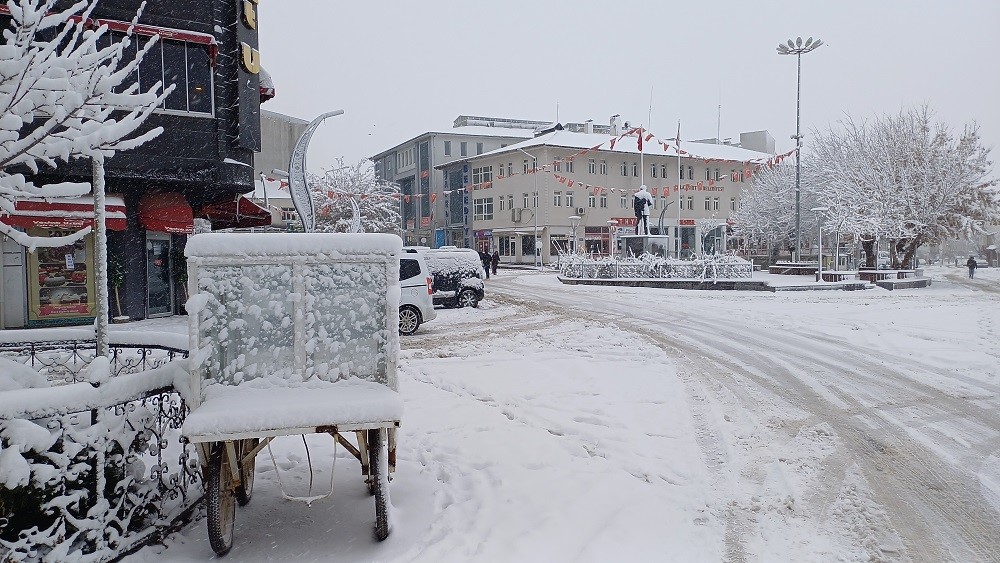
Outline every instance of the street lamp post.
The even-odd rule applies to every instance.
[[[534,249],[535,265],[536,268],[540,267],[540,246],[538,238],[538,201],[539,196],[537,186],[537,158],[533,155],[522,149],[514,147],[520,152],[528,156],[532,159],[533,193],[533,210],[534,232],[533,238],[535,247]]]
[[[818,229],[818,265],[816,281],[821,283],[822,279],[822,228],[823,224],[821,220],[822,213],[829,211],[829,207],[817,207],[810,210],[816,214]]]
[[[607,220],[609,227],[609,257],[613,259],[614,257],[614,237],[612,233],[612,228],[618,224],[618,221],[614,219]]]
[[[778,44],[777,49],[778,55],[795,55],[797,59],[797,87],[796,110],[796,133],[793,138],[796,142],[795,152],[796,156],[795,197],[796,212],[795,219],[795,252],[794,261],[798,261],[801,243],[800,220],[800,153],[802,136],[800,132],[800,104],[801,82],[801,55],[816,49],[824,43],[820,40],[810,37],[804,43],[800,36],[794,42],[790,39],[784,44]]]
[[[576,254],[577,248],[577,228],[581,217],[577,215],[572,215],[568,217],[570,221],[572,236],[571,252]]]

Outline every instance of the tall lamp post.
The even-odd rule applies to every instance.
[[[786,44],[778,44],[777,49],[778,55],[795,55],[797,59],[797,87],[796,110],[796,133],[793,138],[796,142],[796,148],[795,203],[796,207],[795,224],[795,251],[794,262],[799,260],[801,240],[800,221],[800,153],[802,136],[800,132],[800,105],[801,83],[801,55],[814,50],[824,44],[821,40],[810,37],[804,43],[801,37],[797,37],[795,41],[789,39]]]
[[[809,210],[817,214],[816,215],[818,230],[818,265],[816,281],[818,282],[822,281],[822,229],[823,223],[821,219],[823,213],[829,211],[829,207],[816,207]]]
[[[613,227],[617,225],[618,221],[614,219],[607,220],[609,227],[609,257],[613,259],[614,257],[614,251],[615,243],[614,236],[612,232]]]
[[[572,253],[576,253],[577,247],[577,228],[581,217],[577,215],[572,215],[568,217],[570,222],[572,235],[572,242],[570,250]]]
[[[540,254],[540,245],[538,237],[538,201],[539,196],[537,186],[537,158],[533,155],[522,149],[514,147],[518,151],[528,156],[532,159],[533,191],[533,210],[534,232],[533,240],[535,246],[534,250],[535,264],[536,268],[540,267],[540,263],[541,259]]]

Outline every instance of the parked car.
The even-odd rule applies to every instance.
[[[451,247],[427,249],[408,247],[404,251],[422,255],[426,261],[433,278],[433,304],[448,307],[478,307],[479,302],[484,298],[484,279],[486,275],[479,254],[474,249]]]
[[[399,334],[404,335],[411,335],[415,333],[421,324],[436,318],[432,296],[433,279],[424,257],[418,253],[407,253],[400,256],[399,280],[400,286],[399,322]]]

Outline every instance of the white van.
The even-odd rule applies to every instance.
[[[399,331],[401,335],[411,335],[415,333],[421,324],[437,317],[433,304],[433,279],[422,255],[418,253],[405,253],[400,254],[399,280],[400,286]]]

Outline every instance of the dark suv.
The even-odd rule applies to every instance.
[[[406,249],[407,252],[419,252],[424,258],[433,278],[433,302],[435,306],[440,305],[447,307],[477,307],[484,296],[484,284],[483,280],[486,276],[478,252],[472,249],[451,247],[435,249],[413,248]]]

